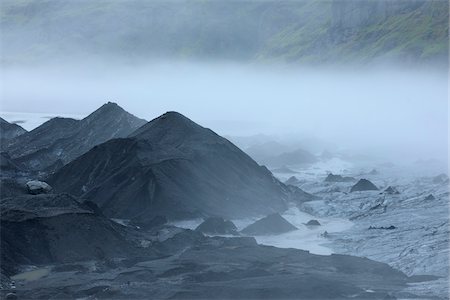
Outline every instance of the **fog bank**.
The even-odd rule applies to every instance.
[[[2,72],[1,111],[34,113],[86,115],[107,101],[114,101],[136,116],[150,120],[167,111],[178,111],[204,126],[210,128],[223,135],[242,136],[262,133],[270,135],[299,138],[314,137],[347,148],[363,152],[386,155],[392,158],[425,159],[431,158],[446,159],[448,139],[447,134],[448,111],[447,90],[447,74],[428,71],[377,70],[363,71],[300,68],[292,69],[232,64],[180,63],[168,62],[134,66],[126,66],[91,64],[77,64],[27,68],[4,68]]]

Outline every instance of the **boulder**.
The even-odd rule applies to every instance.
[[[320,222],[316,220],[312,220],[308,221],[305,225],[310,226],[321,226]]]
[[[44,194],[49,193],[52,191],[52,187],[48,184],[46,182],[35,180],[31,180],[33,181],[28,181],[26,184],[29,194],[35,195],[40,194]]]
[[[351,188],[350,192],[365,191],[374,190],[378,190],[378,189],[373,183],[366,179],[361,179]]]
[[[267,216],[259,220],[243,229],[241,233],[248,235],[272,235],[281,234],[299,229],[297,228],[286,220],[279,214],[275,213]]]
[[[234,223],[228,220],[226,220],[220,217],[210,217],[200,224],[195,230],[199,232],[201,232],[205,234],[216,235],[228,235],[226,234],[236,235],[238,234],[237,229],[237,228]]]

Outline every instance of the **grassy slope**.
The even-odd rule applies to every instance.
[[[2,61],[13,61],[17,62],[43,59],[73,54],[90,55],[114,55],[140,58],[157,55],[183,58],[199,57],[311,63],[336,61],[341,62],[353,61],[368,62],[377,59],[392,59],[417,62],[445,61],[448,51],[448,1],[430,1],[421,8],[391,16],[381,22],[362,26],[343,41],[335,43],[330,36],[332,0],[284,1],[189,1],[181,5],[179,1],[160,2],[152,1],[119,1],[99,0],[93,1],[3,0],[0,12],[2,31]]]

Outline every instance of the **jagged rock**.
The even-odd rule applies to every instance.
[[[304,225],[311,226],[319,226],[321,225],[319,221],[315,220],[311,220],[309,221]]]
[[[365,191],[374,190],[378,190],[378,189],[373,183],[366,179],[361,179],[351,188],[350,192]]]
[[[263,218],[248,226],[240,232],[247,235],[268,235],[281,234],[299,229],[297,228],[286,220],[278,213],[274,213]]]
[[[224,220],[223,218],[219,217],[210,217],[200,224],[195,230],[201,232],[205,234],[216,235],[227,235],[225,234],[238,235],[237,228],[234,223],[228,220]]]
[[[400,192],[395,188],[391,186],[390,186],[384,190],[384,193],[389,194],[400,194]]]
[[[351,182],[356,180],[355,178],[351,177],[346,177],[339,175],[335,175],[331,173],[326,177],[325,182]]]
[[[50,193],[52,191],[52,187],[48,184],[45,182],[36,180],[32,180],[27,182],[26,185],[29,193],[33,195]]]
[[[435,196],[432,194],[430,194],[423,199],[427,201],[435,200]]]
[[[290,201],[300,203],[307,196],[298,191],[294,193],[285,185],[276,179],[267,168],[260,166],[247,155],[227,140],[208,129],[202,127],[177,112],[169,112],[146,124],[127,138],[112,140],[97,146],[49,177],[48,182],[59,192],[67,192],[98,204],[105,215],[113,218],[130,219],[152,218],[161,214],[171,219],[183,219],[215,215],[230,219],[254,216],[277,211],[284,211]]]
[[[96,145],[111,139],[125,137],[147,122],[130,114],[114,103],[108,102],[85,118],[81,120],[77,120],[68,118],[54,118],[48,121],[31,131],[14,138],[8,146],[7,150],[14,159],[32,169],[42,171],[48,167],[52,172],[56,168],[71,161],[89,150]]]

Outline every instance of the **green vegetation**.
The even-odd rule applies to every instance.
[[[369,63],[373,61],[398,61],[408,63],[446,63],[448,54],[448,30],[449,2],[444,0],[420,1],[396,0],[384,0],[373,1],[365,0],[233,1],[184,1],[149,1],[131,0],[123,1],[101,0],[95,1],[81,0],[73,1],[51,0],[34,1],[30,0],[3,0],[0,5],[2,56],[2,63],[15,63],[74,57],[115,57],[135,60],[164,57],[177,58],[227,59],[245,61],[269,61],[295,63],[345,63],[350,62]]]

